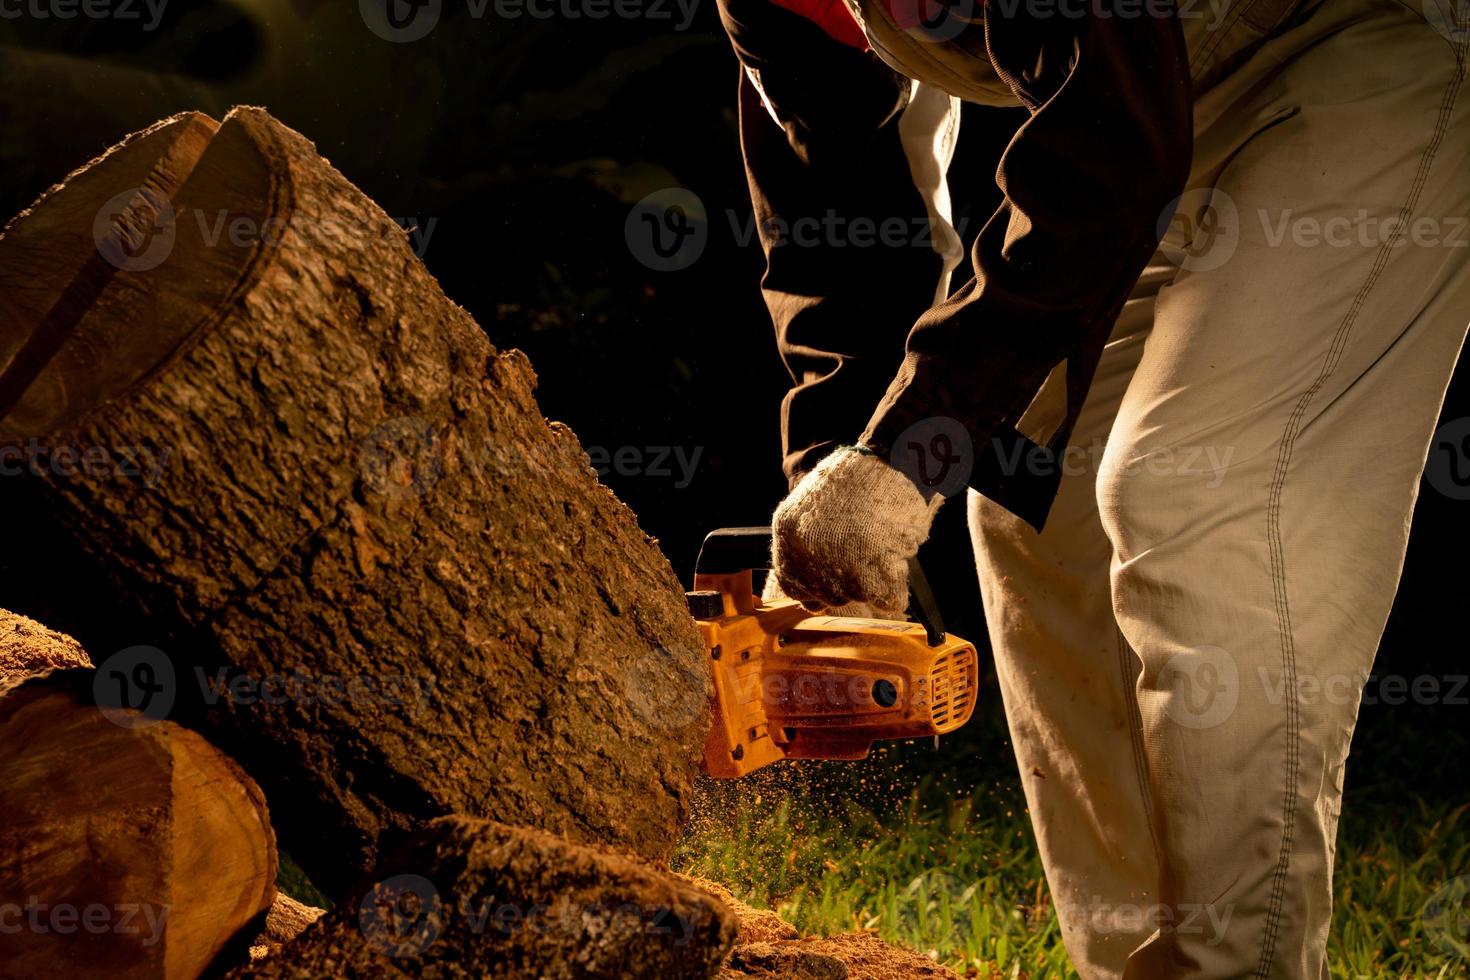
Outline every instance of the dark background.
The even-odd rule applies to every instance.
[[[471,311],[497,346],[523,348],[537,368],[544,414],[571,424],[585,446],[643,462],[608,471],[603,479],[631,506],[687,582],[699,542],[708,528],[765,522],[785,488],[779,469],[777,406],[789,380],[777,359],[758,289],[760,250],[737,234],[751,220],[733,112],[738,68],[721,32],[712,0],[699,0],[689,27],[672,1],[644,0],[645,16],[603,18],[471,16],[468,0],[449,0],[433,33],[413,43],[388,43],[366,28],[356,0],[170,0],[155,30],[141,0],[112,0],[117,17],[0,18],[0,215],[16,214],[40,191],[124,135],[176,110],[199,109],[219,118],[235,103],[259,104],[315,141],[324,155],[392,215],[428,233],[423,258],[450,296]],[[1464,543],[1470,506],[1424,485],[1409,562],[1377,672],[1452,678],[1466,673]],[[1470,716],[1464,703],[1365,707],[1353,782],[1410,765],[1424,772],[1415,792],[1464,795],[1455,766],[1443,764]],[[656,272],[635,258],[624,232],[631,207],[646,194],[685,187],[702,201],[709,237],[699,260],[678,271]],[[960,505],[946,507],[926,559],[954,631],[983,637]],[[954,171],[971,234],[993,206],[993,157],[1006,137],[1008,116],[971,109]],[[647,465],[675,446],[699,461],[692,480],[682,487],[677,465],[655,473]],[[1462,378],[1451,390],[1445,420],[1470,415],[1470,394]],[[934,762],[953,764],[966,748],[963,740]]]

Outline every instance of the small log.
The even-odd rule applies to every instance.
[[[264,797],[242,770],[199,735],[174,723],[97,705],[93,698],[95,672],[88,668],[17,674],[0,681],[0,884],[0,973],[19,980],[74,976],[193,980],[270,904],[275,893],[276,853]]]
[[[435,820],[373,874],[378,879],[329,913],[279,953],[227,974],[233,980],[274,980],[329,976],[361,978],[503,978],[507,980],[558,980],[657,977],[699,980],[716,974],[737,933],[733,917],[718,899],[682,879],[621,856],[599,852],[538,831],[458,816]]]
[[[467,314],[445,297],[395,224],[296,134],[259,109],[236,109],[221,124],[193,113],[166,121],[79,170],[14,221],[0,238],[0,345],[0,435],[25,451],[21,478],[0,480],[0,512],[24,513],[33,544],[0,561],[0,594],[100,650],[153,642],[169,655],[177,716],[202,727],[266,787],[284,844],[327,895],[338,896],[425,820],[452,812],[503,819],[665,860],[685,819],[709,716],[706,655],[667,559],[593,473],[572,433],[541,418],[529,364],[519,352],[498,353]],[[74,602],[78,588],[119,604]]]

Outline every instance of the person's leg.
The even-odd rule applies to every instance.
[[[1118,977],[1130,953],[1152,932],[1148,912],[1156,903],[1157,868],[1151,836],[1139,717],[1133,694],[1139,663],[1116,628],[1107,577],[1112,552],[1096,508],[1095,476],[1116,410],[1137,365],[1153,315],[1153,292],[1176,271],[1166,267],[1148,269],[1113,332],[1066,453],[1060,490],[1044,530],[1040,534],[990,499],[971,492],[969,517],[989,635],[1012,740],[1031,817],[1066,946],[1079,973],[1086,978]]]
[[[1361,693],[1398,583],[1420,472],[1470,315],[1470,255],[1464,223],[1470,211],[1470,119],[1462,86],[1466,51],[1408,7],[1386,0],[1333,0],[1263,51],[1270,67],[1232,101],[1212,92],[1200,155],[1222,161],[1214,185],[1215,237],[1191,241],[1181,274],[1159,294],[1152,333],[1117,414],[1097,488],[1100,515],[1112,548],[1112,602],[1118,626],[1141,664],[1138,697],[1160,875],[1159,899],[1172,911],[1172,926],[1152,935],[1129,960],[1126,977],[1325,977],[1332,867],[1344,766]],[[1173,233],[1211,229],[1211,222],[1182,221]]]

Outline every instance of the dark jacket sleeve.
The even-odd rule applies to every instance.
[[[1080,402],[1104,340],[1135,281],[1156,248],[1170,207],[1187,181],[1192,145],[1191,99],[1186,51],[1177,17],[1150,16],[1146,4],[1137,16],[1027,17],[1021,4],[1008,19],[1003,4],[986,4],[986,45],[995,68],[1031,112],[1004,153],[996,178],[1005,200],[980,233],[972,252],[975,277],[949,299],[923,314],[909,334],[903,364],[873,414],[861,441],[883,454],[893,454],[912,426],[940,416],[956,420],[968,432],[977,454],[1015,424],[1054,366],[1076,360],[1084,377],[1069,376],[1070,402]],[[1079,405],[1070,404],[1069,430]]]
[[[769,0],[719,0],[719,13],[743,68],[755,73],[782,123],[773,121],[745,70],[740,75],[740,134],[757,235],[766,261],[761,287],[775,330],[778,351],[794,383],[781,405],[783,468],[789,481],[795,481],[838,445],[851,442],[888,385],[903,358],[906,331],[933,302],[943,263],[927,242],[927,211],[910,175],[898,127],[910,83],[872,54],[840,43],[811,22]],[[855,247],[831,239],[826,227],[850,228],[861,221],[874,228],[897,218],[906,233]]]

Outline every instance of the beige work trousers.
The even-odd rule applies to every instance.
[[[1335,839],[1346,758],[1361,696],[1398,582],[1421,471],[1470,316],[1470,122],[1465,91],[1467,0],[1328,0],[1197,101],[1195,173],[1160,251],[1114,331],[1069,450],[1057,506],[1042,534],[972,492],[970,520],[1003,699],[1041,853],[1071,959],[1084,978],[1325,977]]]

